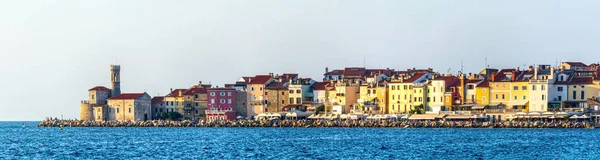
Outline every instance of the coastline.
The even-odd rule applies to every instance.
[[[590,129],[597,128],[597,125],[591,122],[585,121],[513,121],[491,122],[469,121],[399,121],[377,120],[373,121],[357,120],[337,120],[333,121],[327,120],[244,120],[222,121],[201,121],[197,122],[189,121],[165,121],[161,120],[145,121],[100,121],[68,120],[44,120],[39,123],[37,127],[160,127],[171,128],[175,127],[180,128],[182,127],[187,128],[252,128],[586,128]]]

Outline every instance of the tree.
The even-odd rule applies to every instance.
[[[169,118],[167,117],[169,117],[167,112],[164,112],[159,115],[160,119],[165,120]]]
[[[167,115],[170,120],[178,120],[183,117],[182,116],[179,112],[169,112]]]
[[[424,112],[424,105],[422,104],[419,105],[414,107],[415,108],[411,110],[410,113],[413,114],[423,114]]]
[[[321,106],[316,107],[315,112],[315,114],[320,114],[320,113],[325,111],[325,109],[324,105],[319,105]]]

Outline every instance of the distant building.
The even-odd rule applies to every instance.
[[[164,97],[160,96],[156,96],[152,98],[151,103],[151,109],[153,114],[152,115],[152,119],[156,120],[161,118],[160,115],[165,112],[166,112],[165,104],[164,99]]]
[[[80,120],[94,120],[99,121],[106,120],[110,120],[106,115],[106,110],[107,103],[107,99],[121,94],[120,87],[120,65],[110,65],[110,75],[111,89],[101,86],[94,87],[88,90],[88,100],[81,101],[80,108]]]
[[[107,99],[108,106],[107,107],[108,116],[108,120],[127,121],[143,121],[150,120],[152,115],[151,106],[151,96],[144,92],[145,93],[123,93],[117,96]]]
[[[207,90],[208,94],[208,107],[206,111],[206,117],[208,121],[215,120],[235,120],[237,116],[236,115],[236,101],[237,93],[236,89],[232,88],[211,88]]]

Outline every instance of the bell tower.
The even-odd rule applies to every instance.
[[[111,97],[117,96],[117,95],[121,94],[120,85],[120,65],[110,65],[111,77]]]

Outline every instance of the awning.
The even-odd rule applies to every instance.
[[[470,118],[477,119],[485,119],[490,118],[486,115],[481,115],[478,114],[474,115]]]
[[[476,104],[461,104],[463,105],[459,105],[459,107],[472,107]]]
[[[526,105],[528,101],[518,100],[514,101],[510,101],[508,104],[508,106],[521,106]]]
[[[445,119],[471,119],[472,115],[449,115],[445,117],[447,118]]]
[[[415,115],[412,115],[407,119],[412,120],[433,120],[439,115],[429,114],[413,114]]]
[[[441,118],[439,119],[446,117],[446,114],[439,114],[441,115],[437,115],[436,118]]]
[[[470,109],[484,109],[486,105],[480,104],[476,104]]]

